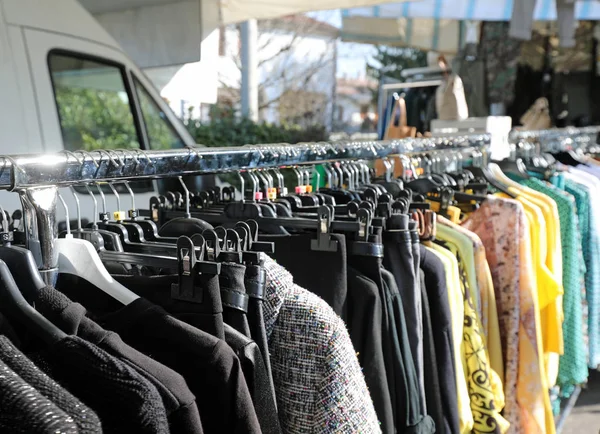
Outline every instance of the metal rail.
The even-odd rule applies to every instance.
[[[333,161],[356,160],[371,160],[397,154],[409,154],[448,150],[456,150],[472,148],[485,149],[490,143],[490,135],[472,135],[452,138],[425,138],[382,141],[351,141],[310,143],[294,145],[263,145],[227,148],[187,148],[176,150],[154,151],[126,150],[82,152],[82,151],[40,155],[21,155],[0,157],[0,189],[19,190],[43,186],[53,186],[62,187],[85,183],[132,179],[139,180],[191,175],[196,175],[321,163]]]

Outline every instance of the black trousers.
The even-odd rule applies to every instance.
[[[249,297],[248,310],[247,316],[251,337],[257,344],[261,352],[269,379],[273,383],[266,329],[264,319],[264,299],[266,283],[266,273],[263,267],[259,265],[247,265],[244,280],[246,291]]]
[[[383,263],[386,269],[392,273],[401,296],[404,313],[408,327],[408,335],[414,364],[419,382],[419,392],[423,401],[425,400],[424,385],[423,356],[423,334],[421,296],[420,287],[417,277],[418,258],[416,253],[419,249],[417,243],[413,242],[413,237],[409,228],[409,218],[405,215],[394,215],[388,221],[387,230],[383,233],[384,255]]]
[[[389,359],[387,370],[384,349],[383,337],[390,340],[388,318],[384,316],[383,305],[386,301],[381,299],[380,290],[375,282],[351,266],[348,266],[348,284],[347,323],[350,336],[355,349],[367,383],[381,427],[383,434],[394,434],[395,428],[394,409],[388,381],[388,375],[393,379],[393,372],[386,371],[392,368],[391,355],[387,349]]]
[[[219,276],[219,282],[223,307],[223,318],[225,323],[228,324],[243,335],[250,338],[251,334],[247,317],[249,297],[246,293],[244,278],[245,278],[246,267],[241,264],[223,262],[221,265],[221,272]]]
[[[332,234],[338,245],[337,251],[333,252],[316,251],[311,249],[311,241],[315,239],[315,234],[301,234],[299,235],[260,235],[260,241],[275,242],[275,252],[271,255],[276,261],[293,275],[295,283],[304,288],[320,296],[332,307],[335,312],[345,320],[346,316],[347,288],[347,265],[346,242],[345,236],[341,234]]]
[[[451,315],[445,271],[442,261],[425,247],[421,246],[421,266],[425,279],[424,283],[429,306],[431,325],[434,331],[433,335],[436,357],[435,363],[437,367],[444,420],[444,424],[438,431],[453,434],[459,433],[459,422],[457,401],[456,370],[454,362],[454,347],[452,337],[452,328]],[[427,396],[429,397],[429,390]]]

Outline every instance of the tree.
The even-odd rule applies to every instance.
[[[367,64],[367,74],[379,82],[382,77],[387,77],[400,80],[402,79],[401,72],[405,69],[427,66],[427,52],[416,48],[404,47],[399,47],[377,46],[377,52]],[[374,89],[374,99],[376,102],[378,89]]]
[[[297,119],[301,119],[310,124],[324,124],[331,120],[326,118],[331,115],[331,102],[335,85],[336,48],[338,33],[338,29],[328,24],[304,15],[293,15],[276,19],[259,21],[258,62],[260,79],[259,86],[259,108],[261,118],[293,123]],[[239,95],[235,90],[241,87],[240,73],[242,66],[239,45],[228,50],[226,56],[233,60],[238,70],[238,77],[233,80],[229,75],[220,77],[221,85],[235,100],[231,101],[235,107],[239,102]],[[227,40],[240,39],[236,28],[229,28]],[[295,110],[291,110],[295,105],[289,103],[289,98],[292,93],[299,100]],[[307,101],[314,101],[313,107],[307,107]],[[285,106],[284,110],[280,110],[280,104]],[[323,98],[314,97],[319,93]]]

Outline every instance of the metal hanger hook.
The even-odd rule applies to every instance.
[[[343,183],[343,175],[344,173],[347,177],[348,181],[348,187],[350,190],[354,190],[353,179],[353,178],[349,171],[345,163],[340,163],[340,165],[339,165],[342,175],[341,180],[342,178],[342,185]]]
[[[120,196],[117,191],[116,189],[111,182],[107,182],[107,183],[109,187],[113,192],[113,193],[115,196],[117,204],[117,211],[122,211],[121,207]]]
[[[134,211],[136,210],[135,197],[134,193],[131,187],[130,186],[129,181],[123,181],[123,183],[128,191],[130,195],[131,199],[131,204],[132,208],[130,208]]]
[[[5,212],[2,206],[0,206],[0,211],[2,214],[2,228],[4,233],[7,233],[9,230],[9,225],[8,220],[6,216]]]
[[[240,188],[241,196],[241,201],[242,203],[245,202],[245,181],[240,171],[236,172],[236,173],[239,178],[241,186]]]
[[[190,210],[190,193],[181,176],[179,176],[178,179],[184,190],[186,199],[185,200],[185,208],[186,218],[190,218],[191,217]]]
[[[106,202],[106,198],[101,186],[99,183],[96,183],[96,186],[98,190],[102,200],[103,208],[103,213],[106,214],[107,212]]]
[[[300,172],[296,167],[292,167],[292,169],[296,175],[297,179],[297,186],[301,186],[303,182],[303,177]]]
[[[70,189],[76,203],[77,217],[77,227],[78,231],[81,231],[82,229],[81,213],[80,202],[79,198],[77,194],[74,186],[70,186]]]
[[[246,172],[252,183],[252,191],[251,202],[255,202],[257,188],[256,183],[257,185],[257,181],[256,179],[251,172],[252,171],[248,171]]]
[[[97,230],[98,228],[97,224],[98,212],[98,204],[94,194],[92,192],[89,186],[86,183],[85,187],[86,189],[90,195],[94,203],[94,211],[93,224],[92,229]]]
[[[263,174],[267,179],[269,184],[269,188],[274,188],[274,179],[272,175],[270,173],[268,169],[264,171]]]
[[[68,162],[69,157],[73,157],[78,163],[79,164],[79,168],[80,176],[81,176],[83,168],[83,161],[79,159],[79,158],[74,152],[67,150],[63,150],[62,153],[66,154],[67,164]]]
[[[64,208],[66,217],[66,222],[67,238],[71,238],[70,220],[69,211],[65,201],[60,193],[61,192],[57,192],[58,199],[60,200]]]
[[[114,152],[119,156],[119,160],[122,164],[121,171],[122,174],[127,163],[127,157],[130,157],[130,160],[134,162],[134,167],[138,167],[137,166],[139,162],[135,154],[132,150],[126,149],[116,149]],[[123,158],[120,157],[120,154],[122,154]]]
[[[262,180],[263,184],[267,190],[269,188],[269,184],[268,180],[261,171],[257,171],[255,172],[259,179]],[[259,189],[260,187],[260,182],[259,184]]]

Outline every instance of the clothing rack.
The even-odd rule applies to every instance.
[[[593,147],[598,144],[598,139],[600,132],[600,126],[591,126],[582,128],[570,127],[531,131],[513,131],[510,136],[510,141],[512,146],[516,147],[515,158],[519,153],[538,155],[542,153],[564,152],[578,150],[584,150],[594,153],[599,151]],[[576,386],[573,392],[555,419],[556,434],[561,434],[566,422],[576,405],[582,390],[582,386]]]
[[[587,127],[578,128],[574,127],[557,128],[542,130],[528,130],[524,131],[514,130],[509,137],[512,142],[525,141],[523,140],[531,141],[548,142],[569,139],[573,140],[579,138],[587,138],[595,140],[597,135],[600,133],[600,126],[591,126]]]
[[[0,167],[0,190],[21,190],[33,187],[50,186],[64,187],[76,184],[133,179],[138,180],[193,175],[201,175],[225,172],[291,166],[349,160],[370,160],[384,158],[390,155],[488,147],[490,143],[490,135],[473,135],[451,138],[422,138],[380,141],[351,141],[308,143],[293,145],[279,144],[224,148],[187,148],[179,150],[157,151],[126,150],[81,152],[64,152],[59,154],[29,155],[0,157],[4,160]]]
[[[580,128],[572,127],[530,131],[520,131],[516,130],[512,132],[509,137],[509,141],[515,146],[520,147],[533,146],[537,155],[544,152],[557,152],[568,151],[578,149],[587,149],[594,145],[598,144],[598,136],[600,133],[600,125]]]
[[[296,145],[280,144],[224,148],[191,148],[153,151],[129,150],[67,151],[57,154],[5,156],[0,171],[0,189],[19,192],[22,204],[28,248],[39,253],[42,274],[48,283],[52,283],[57,275],[58,258],[53,241],[59,237],[56,216],[59,188],[73,185],[175,177],[283,167],[351,160],[372,160],[400,154],[405,155],[435,151],[450,151],[474,149],[481,151],[488,151],[491,139],[489,135],[474,135],[453,138],[427,138],[381,141],[352,141],[305,143]]]

